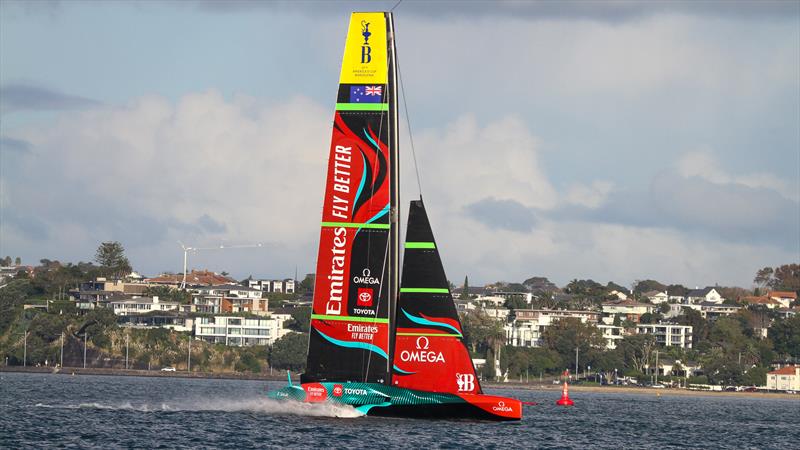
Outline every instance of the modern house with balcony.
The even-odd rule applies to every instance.
[[[674,346],[684,348],[692,348],[692,337],[693,327],[691,326],[672,324],[660,323],[662,324],[637,324],[636,327],[637,334],[646,334],[654,336],[657,344],[669,347]]]
[[[269,317],[255,318],[224,316],[200,317],[195,320],[195,338],[204,340],[211,343],[218,343],[230,346],[270,345],[290,331],[283,328],[283,322],[292,316],[281,314],[275,314]]]

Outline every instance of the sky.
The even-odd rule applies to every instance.
[[[395,8],[397,46],[421,188],[448,277],[459,286],[467,275],[472,285],[545,276],[562,286],[574,278],[627,285],[643,278],[694,286],[716,285],[749,287],[758,268],[800,262],[800,2],[440,1],[405,1]],[[189,268],[226,271],[237,277],[284,278],[314,272],[327,158],[341,58],[350,11],[391,9],[397,0],[368,2],[150,1],[145,2],[1,1],[0,6],[0,255],[20,256],[27,265],[44,258],[66,262],[91,261],[101,241],[121,241],[134,268],[145,275],[182,271],[183,244],[200,248],[230,247],[189,253]],[[401,122],[402,203],[420,196],[406,122]]]

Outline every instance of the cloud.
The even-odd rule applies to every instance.
[[[20,84],[7,84],[0,87],[0,110],[4,113],[10,113],[18,111],[50,111],[83,109],[98,106],[99,102],[88,98],[60,93],[46,88]]]
[[[598,208],[604,204],[607,198],[614,188],[614,184],[608,181],[596,180],[589,185],[575,184],[570,187],[564,197],[565,203],[577,205],[592,209]]]
[[[327,148],[330,131],[329,112],[301,97],[265,104],[244,96],[227,102],[217,91],[186,95],[174,104],[158,96],[143,97],[123,107],[102,107],[60,116],[56,125],[35,125],[15,130],[12,139],[26,140],[36,151],[17,163],[20,167],[3,180],[10,201],[2,206],[13,219],[4,229],[4,245],[34,254],[71,260],[86,259],[100,241],[111,239],[124,243],[135,267],[146,273],[177,269],[178,239],[192,246],[214,246],[225,240],[230,244],[265,243],[247,269],[238,260],[218,270],[276,270],[289,259],[292,270],[297,263],[311,264],[314,259],[312,241],[316,235],[325,161],[320,149]],[[293,257],[267,259],[266,250],[280,248]],[[30,234],[28,223],[38,222],[36,237]],[[224,251],[218,263],[232,262],[224,257],[235,252]],[[67,229],[83,229],[65,237]],[[279,275],[289,274],[282,266]]]
[[[0,136],[0,152],[9,154],[11,153],[22,154],[27,153],[31,151],[31,147],[29,142],[23,140],[10,138],[4,136]]]
[[[446,18],[469,18],[498,16],[530,19],[581,20],[592,20],[614,23],[630,21],[656,14],[689,14],[728,17],[739,17],[777,19],[785,19],[798,12],[798,6],[792,2],[778,1],[740,1],[721,4],[715,1],[676,2],[670,1],[633,2],[611,0],[579,1],[559,1],[508,0],[492,2],[443,0],[407,1],[398,4],[397,0],[340,2],[296,1],[280,0],[265,2],[245,0],[198,0],[194,2],[169,2],[184,6],[188,3],[202,10],[217,13],[227,13],[263,9],[312,15],[346,14],[352,11],[388,10],[396,6],[395,11],[398,16],[407,15]]]
[[[471,218],[486,225],[492,229],[503,229],[524,232],[528,232],[532,230],[536,222],[536,217],[532,210],[513,200],[497,200],[491,197],[489,197],[468,205],[464,207],[466,214]]]

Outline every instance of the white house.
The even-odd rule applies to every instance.
[[[690,291],[686,296],[686,303],[693,304],[701,303],[706,302],[720,304],[724,302],[724,300],[714,287],[706,287],[702,289],[695,289]]]
[[[790,391],[800,392],[800,366],[789,366],[773,371],[767,373],[766,389]]]
[[[109,307],[112,308],[115,314],[122,316],[147,313],[155,311],[177,311],[181,305],[178,302],[160,301],[157,295],[153,297],[140,297],[129,299],[113,300],[108,303]]]
[[[665,324],[636,324],[637,334],[647,334],[655,336],[656,343],[663,346],[675,346],[683,348],[692,348],[692,342],[693,326],[670,324]]]
[[[783,308],[789,308],[793,302],[797,301],[797,293],[788,291],[773,291],[766,294],[769,298],[780,303]]]
[[[653,313],[657,307],[653,305],[635,302],[630,300],[618,301],[606,302],[602,304],[602,311],[604,314],[613,315],[620,314],[625,316],[630,320],[634,322],[638,322],[640,316],[646,313]]]
[[[669,298],[666,292],[660,292],[653,290],[655,291],[650,291],[643,294],[651,303],[655,304],[659,304],[668,302]]]
[[[226,345],[235,346],[270,345],[290,331],[283,328],[283,322],[292,316],[281,314],[275,314],[270,317],[264,318],[252,318],[225,316],[200,317],[195,320],[195,337],[212,343],[220,343]]]
[[[625,331],[623,327],[605,324],[600,324],[596,326],[602,331],[603,337],[606,341],[606,349],[612,350],[616,348],[618,343],[623,339],[625,335]]]
[[[513,322],[505,326],[506,338],[507,343],[513,346],[524,347],[539,347],[543,345],[542,336],[546,329],[559,320],[566,318],[575,318],[579,320],[583,323],[591,323],[595,324],[599,322],[600,313],[591,311],[575,310],[521,309],[515,311],[515,318]]]

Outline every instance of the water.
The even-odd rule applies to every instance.
[[[657,397],[655,393],[637,394],[572,393],[577,407],[565,408],[554,406],[559,391],[496,390],[492,392],[540,403],[526,409],[522,422],[432,421],[365,417],[350,408],[279,403],[264,399],[265,390],[283,385],[277,382],[165,378],[80,376],[0,373],[0,448],[36,448],[59,447],[96,448],[185,448],[208,447],[231,448],[376,448],[523,448],[795,448],[800,440],[800,400],[720,397]]]

